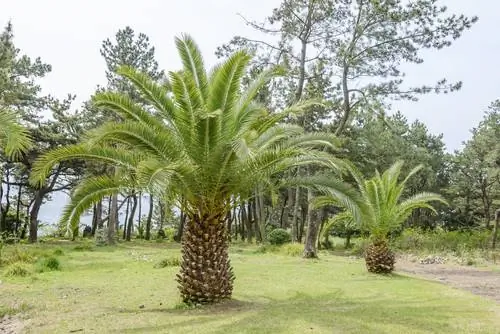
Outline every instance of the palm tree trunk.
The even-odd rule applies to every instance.
[[[234,274],[229,260],[228,251],[228,241],[226,237],[226,230],[225,223],[226,213],[223,212],[216,216],[212,214],[193,215],[189,217],[187,222],[182,240],[182,260],[180,272],[177,276],[177,280],[181,296],[184,302],[196,304],[214,303],[231,297],[233,288]]]

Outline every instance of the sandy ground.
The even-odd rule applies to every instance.
[[[422,264],[408,261],[400,258],[396,264],[396,270],[403,273],[438,281],[456,288],[463,289],[484,297],[492,299],[500,304],[500,271],[494,271],[494,270],[448,264]]]
[[[5,334],[16,334],[21,333],[24,326],[23,327],[23,322],[17,318],[12,316],[6,316],[2,318],[0,318],[0,333]]]

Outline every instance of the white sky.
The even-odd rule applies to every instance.
[[[62,98],[68,93],[78,94],[76,107],[93,92],[97,84],[105,84],[105,65],[99,51],[102,40],[114,36],[118,29],[130,25],[135,31],[147,34],[157,51],[156,55],[162,69],[171,70],[180,66],[173,42],[174,36],[184,32],[191,34],[200,46],[208,65],[215,64],[214,50],[235,35],[251,36],[256,33],[246,26],[237,13],[242,13],[245,17],[261,21],[279,4],[280,0],[142,0],[0,0],[0,25],[4,26],[9,19],[13,22],[16,46],[32,58],[39,56],[53,67],[53,72],[41,82],[45,92]],[[454,12],[479,16],[479,22],[450,48],[426,53],[424,64],[409,67],[407,71],[407,83],[414,85],[431,84],[445,76],[451,81],[464,80],[462,91],[447,95],[428,95],[416,103],[399,103],[394,105],[412,120],[417,118],[423,121],[433,133],[443,133],[445,142],[450,151],[460,147],[461,142],[469,138],[469,130],[481,120],[485,108],[494,100],[500,97],[500,68],[498,59],[500,55],[500,2],[493,0],[440,0]]]

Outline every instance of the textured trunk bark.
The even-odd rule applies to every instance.
[[[151,231],[152,219],[154,207],[154,199],[152,195],[150,195],[149,208],[146,224],[145,233],[145,238],[146,240],[150,240],[151,238]]]
[[[20,222],[20,211],[22,192],[22,186],[18,186],[18,190],[16,208],[16,222],[15,229],[15,233],[17,236],[19,232]]]
[[[497,209],[495,213],[495,224],[493,228],[492,239],[492,248],[495,249],[498,235],[498,231],[500,223],[500,209]]]
[[[174,237],[174,241],[179,242],[183,241],[182,240],[183,235],[187,217],[184,211],[181,211],[180,220],[178,228]]]
[[[297,242],[299,238],[298,237],[298,215],[300,199],[300,188],[296,188],[295,191],[295,196],[293,201],[294,205],[291,227],[292,241],[293,242]]]
[[[97,227],[98,229],[102,229],[103,227],[103,222],[102,215],[103,209],[102,200],[100,200],[96,205],[96,211]]]
[[[133,224],[138,202],[137,197],[134,193],[132,196],[132,207],[130,215],[128,220],[126,234],[126,241],[131,241],[131,237],[132,229]]]
[[[305,245],[303,255],[304,258],[317,258],[316,242],[318,237],[319,227],[318,221],[319,221],[315,211],[310,206],[309,208],[306,220],[307,222],[307,232],[305,241]],[[308,190],[308,203],[310,203],[312,199],[313,195],[311,190]]]
[[[111,211],[109,212],[108,227],[107,243],[112,246],[115,242],[116,234],[116,226],[118,210],[118,195],[114,194],[116,195],[112,195],[111,200]]]
[[[0,204],[0,207],[2,212],[1,217],[0,232],[5,232],[9,233],[13,232],[10,226],[7,226],[7,218],[8,212],[10,209],[11,204],[10,201],[10,169],[7,168],[5,173],[7,185],[6,183],[5,204],[5,206],[4,206]],[[2,199],[0,196],[0,203]],[[4,187],[1,183],[0,186]]]
[[[226,237],[225,220],[226,214],[222,213],[216,217],[208,214],[197,216],[189,217],[182,240],[182,260],[180,272],[177,276],[181,297],[185,303],[198,304],[214,303],[231,297],[233,288],[234,274],[229,260],[228,251],[228,242]],[[214,218],[207,218],[210,216]]]
[[[38,218],[39,211],[43,201],[44,194],[41,190],[37,190],[35,195],[35,199],[32,205],[29,216],[30,220],[29,237],[29,243],[33,243],[37,242]]]

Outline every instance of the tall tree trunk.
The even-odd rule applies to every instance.
[[[93,207],[92,223],[91,226],[91,235],[93,236],[95,235],[95,231],[97,228],[97,204],[94,204]]]
[[[493,229],[492,238],[492,248],[495,249],[498,235],[498,231],[500,223],[500,209],[497,209],[495,213],[495,224]]]
[[[242,241],[244,242],[246,237],[245,224],[247,218],[246,217],[246,213],[244,205],[240,205],[239,216],[240,214],[240,220],[239,218],[240,224],[240,236]]]
[[[291,226],[292,242],[297,242],[298,240],[298,216],[300,200],[300,188],[297,187],[295,190],[295,196],[293,200],[294,206]]]
[[[253,221],[255,218],[253,216],[253,211],[250,200],[247,204],[246,217],[246,226],[247,238],[247,242],[251,243],[253,242],[254,232],[253,226]]]
[[[111,196],[110,195],[109,201],[108,222],[107,227],[108,225],[108,240],[107,240],[109,244],[114,244],[115,241],[116,227],[118,220],[118,195],[116,194]],[[111,242],[111,234],[113,239]]]
[[[227,230],[227,237],[229,242],[231,242],[232,235],[231,234],[232,225],[233,219],[232,215],[230,210],[229,210],[226,216]]]
[[[37,242],[38,220],[38,216],[40,208],[43,202],[43,198],[45,194],[44,189],[40,189],[36,191],[35,195],[35,199],[31,207],[30,213],[29,215],[30,219],[29,240],[30,243],[34,243]]]
[[[131,199],[129,195],[126,200],[126,212],[123,229],[123,235],[122,239],[125,240],[126,238],[126,234],[128,223],[129,214],[130,208],[130,203]]]
[[[142,192],[139,192],[138,197],[138,228],[139,232],[141,230],[142,218]]]
[[[10,169],[8,168],[7,167],[5,171],[6,181],[5,205],[5,206],[1,205],[1,202],[2,198],[0,197],[1,218],[0,229],[0,233],[3,232],[12,232],[8,226],[7,225],[7,216],[10,209],[11,204],[10,201]],[[0,184],[0,185],[3,189],[3,184]]]
[[[118,196],[119,195],[115,194],[111,196],[111,209],[109,213],[108,224],[108,228],[107,243],[112,246],[115,242],[116,234],[116,226],[118,210]]]
[[[183,236],[187,218],[186,213],[183,211],[181,211],[180,220],[178,228],[175,235],[174,240],[177,242],[181,242]]]
[[[305,241],[305,245],[303,255],[304,258],[317,258],[316,243],[317,238],[319,230],[318,221],[314,210],[310,207],[306,218],[307,228],[307,232]],[[312,190],[308,189],[307,194],[308,203],[310,203],[313,197]]]
[[[103,227],[103,221],[102,217],[103,211],[103,204],[102,199],[96,203],[96,215],[97,229],[102,229]]]
[[[151,230],[152,220],[154,208],[154,200],[153,195],[150,194],[149,199],[149,209],[146,223],[145,234],[145,238],[146,240],[150,240],[151,238]]]
[[[18,190],[16,208],[16,219],[15,232],[16,236],[17,236],[19,232],[20,218],[20,210],[22,194],[22,186],[18,186]]]
[[[222,212],[214,217],[213,211],[206,213],[202,213],[200,216],[196,215],[189,217],[182,240],[182,260],[180,272],[177,276],[177,280],[181,296],[184,302],[198,304],[213,303],[231,297],[233,288],[234,274],[229,260],[228,251],[228,243],[225,226],[226,212]]]
[[[131,241],[131,237],[133,222],[134,224],[135,213],[137,208],[138,202],[137,195],[134,193],[132,196],[132,207],[127,226],[126,235],[126,241]]]

